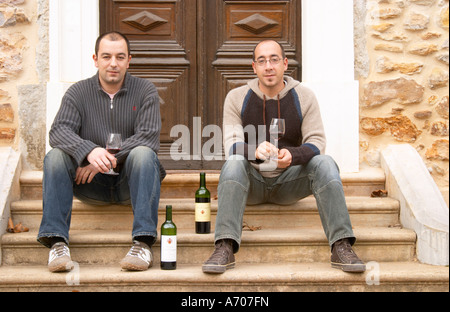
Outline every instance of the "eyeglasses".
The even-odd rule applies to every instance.
[[[274,56],[269,59],[260,58],[257,60],[255,60],[255,63],[259,66],[265,66],[267,62],[270,62],[271,65],[275,65],[279,64],[279,62],[283,59],[277,56]]]

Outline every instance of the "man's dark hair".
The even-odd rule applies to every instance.
[[[260,41],[255,47],[253,50],[253,60],[255,60],[255,53],[256,49],[261,43],[266,42],[274,42],[278,44],[282,52],[282,58],[285,59],[286,57],[285,50],[283,46],[277,41],[272,39],[267,39]]]
[[[95,55],[98,55],[99,46],[102,39],[106,38],[112,41],[114,41],[125,40],[127,45],[128,55],[130,55],[131,54],[130,43],[127,37],[121,33],[117,31],[112,31],[100,35],[96,41],[95,48]]]

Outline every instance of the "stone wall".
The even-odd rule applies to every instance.
[[[436,182],[443,189],[448,188],[449,182],[449,48],[449,0],[355,0],[356,17],[363,16],[361,26],[365,31],[356,31],[357,41],[357,57],[356,68],[360,83],[360,137],[361,163],[366,163],[372,166],[379,166],[381,150],[389,144],[404,143],[410,144],[419,152]],[[355,28],[359,29],[357,20]]]
[[[20,151],[24,157],[24,167],[30,169],[41,169],[43,159],[45,155],[46,121],[46,83],[48,79],[48,0],[0,0],[0,146],[11,146]]]

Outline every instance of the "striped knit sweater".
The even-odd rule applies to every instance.
[[[122,87],[112,99],[100,86],[98,74],[86,80],[78,82],[70,87],[64,95],[60,108],[53,123],[49,134],[50,144],[53,148],[59,148],[74,158],[80,167],[86,160],[87,155],[96,147],[105,147],[109,133],[121,133],[123,142],[121,151],[115,155],[119,164],[123,163],[131,150],[136,147],[143,146],[151,148],[155,153],[159,152],[161,123],[159,97],[156,88],[150,81],[135,77],[127,73]]]
[[[261,161],[255,160],[255,151],[258,145],[264,141],[270,141],[269,130],[271,119],[278,116],[278,96],[264,100],[264,95],[259,88],[258,78],[252,80],[247,84],[230,91],[225,99],[224,108],[224,139],[225,151],[227,158],[231,155],[236,154],[242,155],[248,159],[256,169],[260,169]],[[286,133],[279,143],[279,149],[288,149],[293,158],[291,165],[304,165],[314,156],[324,153],[326,145],[326,140],[318,103],[314,93],[299,82],[290,77],[285,77],[286,85],[279,95],[280,101],[280,117],[286,120]],[[248,133],[243,130],[252,125],[257,129],[262,127],[266,133],[258,133],[257,142],[250,142]],[[271,171],[261,171],[262,176],[271,177],[279,175],[284,169],[278,169]]]

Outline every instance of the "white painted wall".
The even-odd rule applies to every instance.
[[[48,141],[48,132],[61,103],[61,99],[68,87],[73,83],[86,78],[93,76],[97,70],[91,57],[94,53],[95,47],[95,42],[99,34],[99,5],[98,0],[50,0],[49,12],[50,62],[50,80],[47,85],[47,152],[50,148]]]
[[[354,60],[353,1],[319,0],[302,0],[302,76],[304,84],[309,87],[315,92],[320,105],[327,138],[327,148],[326,153],[332,156],[340,166],[341,172],[359,172],[359,82],[354,79]]]
[[[353,8],[353,1],[319,0],[302,0],[303,82],[314,91],[319,101],[328,141],[327,154],[332,155],[339,165],[342,172],[359,172],[359,109],[358,82],[354,78]],[[96,72],[91,56],[94,51],[94,45],[99,33],[99,8],[98,0],[50,0],[50,81],[48,85],[47,116],[47,127],[49,128],[59,107],[61,98],[68,86],[72,83],[91,76]]]

